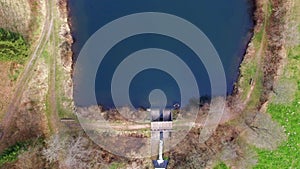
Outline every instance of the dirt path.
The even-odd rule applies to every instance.
[[[255,56],[255,57],[259,59],[257,59],[257,67],[255,75],[253,78],[254,81],[253,82],[251,85],[251,87],[247,94],[247,96],[243,103],[242,108],[243,111],[250,100],[251,96],[256,85],[256,81],[259,77],[259,73],[260,69],[262,66],[262,58],[263,56],[266,43],[266,29],[265,31],[267,24],[266,22],[265,24],[262,29],[263,29],[262,35],[262,39],[260,45],[260,47],[258,51]],[[269,17],[266,13],[264,16],[264,23],[268,18]],[[267,10],[265,6],[264,11],[265,12],[267,13]],[[267,0],[263,2],[266,3],[267,3],[268,0]]]
[[[13,119],[13,115],[18,109],[24,90],[28,83],[30,78],[37,59],[41,54],[45,46],[47,41],[49,40],[53,25],[52,11],[51,7],[54,2],[50,1],[47,1],[46,4],[46,10],[47,8],[45,20],[42,30],[41,35],[38,40],[38,42],[23,72],[20,76],[19,80],[18,80],[15,88],[16,90],[6,111],[6,113],[3,119],[2,124],[3,131],[2,135],[6,133],[5,130],[10,127],[8,127]]]
[[[48,99],[49,99],[51,114],[48,118],[51,118],[47,120],[51,123],[51,128],[53,133],[57,133],[59,131],[60,125],[57,108],[56,89],[56,57],[57,53],[56,48],[56,31],[54,26],[53,31],[51,38],[51,44],[50,50],[51,48],[51,54],[50,59],[51,57],[50,72],[49,91],[48,90],[49,95],[50,95]],[[52,9],[52,17],[55,17],[53,10],[55,10],[56,9]],[[52,8],[55,8],[55,5],[53,5]]]

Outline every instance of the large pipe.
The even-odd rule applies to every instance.
[[[162,160],[163,162],[163,140],[160,140],[159,149],[159,160]]]

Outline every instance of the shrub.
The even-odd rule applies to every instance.
[[[20,34],[4,30],[5,29],[0,28],[0,61],[16,61],[20,63],[23,63],[28,56],[28,46],[25,40]]]

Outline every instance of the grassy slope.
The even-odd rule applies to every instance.
[[[288,54],[287,63],[282,76],[280,77],[279,82],[284,82],[295,83],[297,87],[296,87],[294,96],[291,102],[283,103],[279,103],[272,101],[271,102],[268,107],[267,112],[271,114],[273,119],[278,122],[284,127],[288,140],[281,145],[276,151],[257,150],[259,159],[259,163],[255,168],[261,169],[266,168],[277,168],[281,169],[296,168],[300,168],[300,110],[300,71],[299,73],[300,65],[300,43],[298,46],[288,49]],[[296,5],[294,7],[295,16],[300,17],[295,14],[299,11],[300,3],[299,1],[295,0]],[[289,89],[285,87],[284,92],[288,91]],[[298,31],[300,32],[300,27]],[[299,17],[297,20],[299,21]]]
[[[300,168],[300,115],[300,75],[299,71],[300,59],[300,44],[298,47],[291,49],[288,55],[288,63],[285,69],[284,74],[290,74],[290,76],[285,76],[281,77],[281,80],[288,81],[294,81],[297,85],[297,90],[294,98],[292,102],[283,104],[270,103],[267,111],[271,114],[273,119],[280,123],[285,129],[288,138],[287,142],[284,142],[278,149],[274,151],[270,151],[258,150],[259,158],[259,163],[255,168]]]
[[[66,82],[69,78],[70,74],[64,70],[63,64],[61,60],[61,54],[59,50],[60,46],[63,41],[59,33],[60,30],[62,25],[64,24],[58,10],[54,14],[56,19],[55,22],[55,37],[57,51],[56,55],[58,56],[56,59],[57,64],[55,72],[56,72],[56,82],[55,86],[56,90],[57,110],[59,118],[72,118],[76,119],[76,117],[73,111],[73,107],[72,106],[73,100],[72,100],[66,96],[65,90],[63,86],[67,85]]]
[[[295,94],[291,102],[283,104],[277,104],[271,101],[268,107],[267,112],[271,114],[272,118],[284,127],[288,138],[287,142],[284,142],[276,151],[259,150],[257,149],[259,163],[253,168],[261,169],[276,168],[280,169],[289,168],[300,168],[300,93],[300,71],[299,73],[300,65],[300,44],[296,47],[288,49],[288,63],[287,63],[282,77],[278,81],[295,83],[297,85]],[[241,88],[245,91],[242,96],[242,100],[246,99],[247,94],[250,90],[249,80],[252,78],[256,83],[248,103],[246,107],[245,111],[255,110],[259,100],[262,90],[262,72],[259,59],[260,55],[257,55],[245,61],[241,64],[241,73],[244,79],[239,84]],[[269,17],[272,11],[269,3],[266,3],[264,8],[268,11],[265,21],[260,31],[255,34],[252,40],[256,53],[261,47],[265,48],[264,36]],[[300,1],[294,0],[296,4],[294,11],[299,11],[300,7]],[[222,163],[214,168],[228,168]],[[294,15],[298,16],[298,23],[299,21],[299,13],[298,15],[294,13]],[[290,89],[285,88],[283,92]]]

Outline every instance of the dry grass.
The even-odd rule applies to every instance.
[[[0,62],[0,82],[0,120],[3,118],[5,109],[9,103],[10,97],[11,99],[11,94],[13,90],[13,83],[10,78],[9,76],[10,64],[11,63],[4,62],[6,63],[2,63]]]
[[[16,1],[8,0],[0,0],[0,27],[7,29],[14,32],[18,32],[22,34],[23,35],[27,35],[29,29],[30,23],[31,13],[30,6],[28,2],[28,0],[20,0]]]

